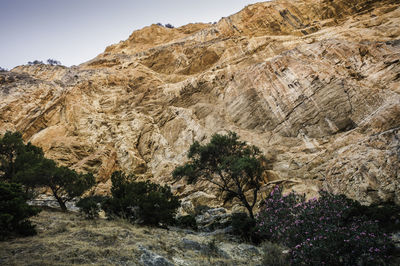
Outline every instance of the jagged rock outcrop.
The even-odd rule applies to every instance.
[[[15,67],[11,72],[0,72],[1,99],[0,104],[0,122],[2,130],[18,130],[24,133],[24,138],[43,148],[47,156],[76,169],[96,172],[99,193],[108,189],[110,172],[120,169],[163,183],[172,183],[171,171],[185,160],[186,151],[194,140],[205,141],[210,135],[230,130],[236,131],[243,139],[258,146],[273,162],[266,174],[264,192],[271,184],[284,183],[286,187],[311,194],[321,188],[346,194],[365,203],[388,201],[400,202],[400,1],[301,0],[291,1],[279,0],[250,5],[234,15],[221,19],[217,24],[191,24],[174,29],[153,25],[134,32],[127,40],[106,48],[105,52],[88,62],[72,68],[43,65]],[[178,193],[185,197],[195,191],[213,192],[205,183],[194,187],[180,183],[173,185]]]

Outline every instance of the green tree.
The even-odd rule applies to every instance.
[[[133,221],[138,220],[147,225],[172,224],[174,221],[174,217],[177,209],[180,205],[179,199],[173,195],[169,187],[152,183],[148,181],[142,182],[135,181],[135,177],[132,175],[127,175],[120,171],[118,171],[113,173],[111,178],[112,182],[112,187],[111,189],[112,197],[103,203],[103,208],[109,217],[117,216]]]
[[[34,227],[30,222],[28,218],[37,214],[40,212],[40,209],[29,206],[26,202],[26,194],[22,190],[21,185],[13,183],[0,182],[0,240],[1,240],[14,233],[25,235],[31,235],[36,234]]]
[[[33,175],[35,174],[37,169],[44,158],[44,154],[41,148],[34,146],[30,142],[25,145],[23,141],[21,133],[17,132],[11,132],[7,131],[2,138],[0,138],[0,180],[11,182],[16,181],[16,177],[22,172],[26,172],[26,174]],[[19,182],[25,185],[28,185],[23,182]]]
[[[45,158],[42,149],[29,143],[25,145],[23,141],[22,136],[19,132],[6,132],[4,136],[0,139],[0,176],[2,180],[9,182],[14,182],[22,184],[26,191],[39,187],[49,187],[59,204],[61,209],[65,212],[66,208],[65,203],[73,198],[81,195],[95,184],[95,179],[91,173],[83,174],[77,172],[66,167],[60,167],[52,160]]]
[[[30,165],[16,173],[15,180],[23,184],[28,188],[47,187],[51,189],[53,195],[59,204],[61,209],[65,212],[67,210],[66,206],[66,202],[71,200],[76,197],[80,196],[89,189],[95,185],[95,177],[90,173],[85,174],[76,172],[76,171],[63,166],[58,167],[52,159],[42,158],[35,163]]]
[[[17,132],[13,132],[7,131],[1,139],[0,137],[0,172],[1,170],[0,176],[2,180],[10,181],[15,174],[16,170],[16,160],[18,156],[24,149],[25,145],[24,145],[21,133]]]
[[[261,154],[260,150],[255,146],[246,144],[245,142],[239,141],[237,134],[230,131],[227,135],[216,134],[212,136],[210,143],[203,145],[196,141],[190,147],[188,154],[189,161],[185,164],[176,168],[172,174],[175,179],[186,178],[189,183],[195,183],[201,180],[204,180],[211,183],[217,187],[226,202],[233,200],[235,198],[239,199],[241,203],[248,211],[250,217],[254,219],[253,209],[257,201],[257,194],[261,186],[262,176],[264,169],[262,161],[264,158]],[[250,192],[251,196],[247,196],[248,192]]]
[[[73,170],[63,166],[57,167],[54,161],[48,159],[44,159],[41,163],[41,165],[38,170],[38,179],[36,179],[36,185],[41,186],[46,186],[50,188],[53,194],[60,206],[63,211],[67,210],[66,206],[66,202],[71,200],[76,197],[80,196],[89,189],[94,186],[95,182],[94,176],[90,173],[85,174],[79,173]]]

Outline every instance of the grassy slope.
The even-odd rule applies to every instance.
[[[0,265],[68,265],[73,264],[86,265],[90,264],[103,265],[140,265],[140,258],[143,253],[139,247],[141,246],[161,256],[178,265],[255,265],[261,257],[254,254],[249,254],[243,258],[227,259],[213,252],[191,249],[185,246],[182,241],[183,237],[208,246],[214,239],[217,246],[227,251],[226,247],[236,248],[239,244],[226,241],[223,236],[202,236],[195,234],[188,234],[182,231],[170,230],[132,225],[124,221],[107,221],[102,219],[94,221],[88,221],[74,213],[64,213],[56,211],[44,210],[37,216],[31,219],[37,226],[38,235],[31,237],[13,239],[0,243]]]

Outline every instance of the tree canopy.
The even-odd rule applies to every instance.
[[[165,225],[174,223],[174,217],[180,204],[178,197],[174,196],[168,186],[164,186],[146,181],[136,181],[134,175],[127,175],[120,171],[115,171],[111,177],[112,183],[111,194],[112,192],[112,197],[105,201],[103,207],[108,217],[118,216],[130,220],[131,222],[140,221],[141,223],[158,226],[160,223]]]
[[[12,177],[15,176],[17,169],[16,165],[18,164],[17,159],[25,150],[25,146],[22,139],[22,135],[18,132],[14,132],[14,133],[7,131],[1,139],[0,137],[0,178],[3,180],[11,180]]]
[[[53,160],[45,158],[44,154],[41,148],[35,146],[30,143],[24,144],[22,136],[19,132],[6,132],[0,140],[0,180],[3,181],[19,183],[23,185],[26,191],[39,187],[46,187],[50,188],[54,196],[58,202],[62,210],[66,210],[65,203],[73,198],[81,195],[95,184],[95,179],[91,173],[83,174],[75,171],[64,166],[57,166]]]
[[[176,168],[172,174],[175,179],[185,178],[190,183],[195,183],[200,180],[204,180],[211,183],[217,187],[223,197],[225,202],[229,202],[235,198],[239,199],[242,204],[248,211],[250,217],[254,219],[253,209],[257,201],[257,194],[261,186],[262,178],[262,174],[265,169],[262,162],[264,159],[259,149],[255,146],[246,144],[246,142],[241,141],[235,132],[230,132],[226,135],[214,134],[208,144],[203,145],[196,141],[190,146],[188,154],[189,161],[185,164]]]
[[[38,214],[41,210],[28,205],[26,202],[27,198],[26,195],[21,188],[21,185],[13,183],[0,182],[0,240],[2,240],[8,236],[14,233],[25,235],[32,235],[36,233],[34,227],[27,218]]]

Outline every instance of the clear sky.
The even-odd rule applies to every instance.
[[[44,61],[51,58],[61,61],[66,66],[77,65],[93,58],[100,53],[109,45],[127,39],[134,30],[159,22],[163,24],[170,23],[175,26],[179,26],[193,22],[213,22],[237,12],[247,5],[258,2],[263,0],[138,0],[0,0],[0,67],[9,69],[36,59]]]

